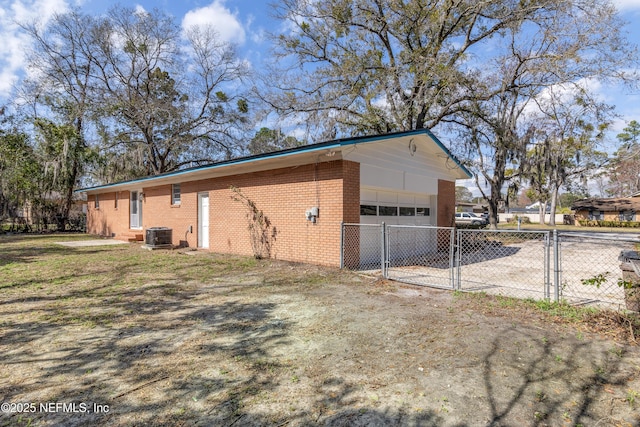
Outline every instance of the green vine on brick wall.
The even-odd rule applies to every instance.
[[[234,201],[242,203],[247,210],[246,215],[251,245],[255,259],[271,258],[272,254],[273,245],[276,239],[277,231],[276,227],[272,226],[271,222],[264,212],[258,208],[254,201],[245,196],[239,188],[232,186],[230,188],[233,193],[231,197]]]

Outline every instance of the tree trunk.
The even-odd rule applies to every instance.
[[[486,201],[488,201],[489,209],[489,225],[490,229],[494,230],[498,229],[497,228],[498,206],[497,201],[494,201],[492,196],[491,199]]]
[[[493,230],[497,230],[498,205],[501,198],[501,194],[500,190],[504,182],[504,180],[499,176],[494,178],[491,183],[491,190],[490,197],[486,199],[488,203],[489,209],[489,228]]]
[[[550,214],[549,225],[552,226],[556,226],[555,215],[557,205],[558,195],[558,188],[559,187],[555,186],[552,189],[551,193],[550,208]]]
[[[546,205],[546,201],[543,202],[541,199],[539,202],[539,223],[540,225],[544,225],[545,223],[545,217]]]

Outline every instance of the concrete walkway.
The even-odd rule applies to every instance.
[[[93,240],[84,240],[64,242],[55,242],[55,243],[63,246],[72,247],[78,247],[101,246],[125,244],[128,242],[111,239],[97,239]]]

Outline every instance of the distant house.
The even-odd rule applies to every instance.
[[[39,210],[34,208],[31,201],[25,202],[15,213],[15,217],[18,222],[30,226],[35,225],[39,222],[56,223],[56,214],[59,210],[63,202],[62,194],[55,192],[51,192],[43,197]],[[69,215],[69,219],[76,220],[86,213],[86,194],[77,195],[77,193],[72,200]]]
[[[456,212],[471,212],[480,214],[488,212],[488,206],[479,203],[467,202],[456,202]]]
[[[88,195],[87,232],[126,240],[135,239],[151,227],[165,227],[173,229],[172,244],[199,248],[221,253],[243,254],[250,255],[252,251],[246,206],[234,199],[234,187],[268,218],[272,239],[269,256],[285,260],[339,266],[340,260],[341,222],[345,223],[452,226],[455,220],[455,179],[466,179],[472,176],[430,131],[423,129],[412,131],[336,140],[211,164],[154,176],[78,190]]]
[[[640,198],[638,194],[631,197],[621,198],[588,198],[575,201],[570,208],[575,212],[576,220],[624,221],[638,221],[637,213],[640,212]]]

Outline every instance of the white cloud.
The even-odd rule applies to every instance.
[[[245,41],[246,35],[243,27],[237,17],[237,13],[234,13],[224,6],[224,0],[216,0],[208,6],[194,9],[186,13],[182,22],[182,28],[185,30],[194,26],[211,26],[218,34],[222,40],[236,44],[241,46]]]
[[[35,21],[44,24],[56,13],[63,13],[68,10],[68,2],[64,0],[0,0],[0,38],[2,42],[0,46],[0,101],[9,97],[13,86],[19,79],[25,65],[25,53],[29,47],[30,40],[16,23],[29,23]]]
[[[147,10],[141,5],[137,3],[134,10],[136,11],[134,13],[138,16],[144,16],[148,14]]]

